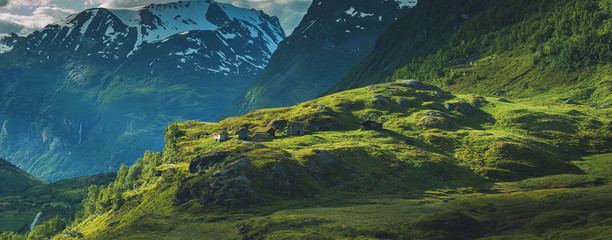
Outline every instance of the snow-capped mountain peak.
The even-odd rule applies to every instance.
[[[60,41],[60,45],[68,46],[75,45],[80,37],[88,38],[103,43],[102,49],[95,51],[111,59],[116,59],[131,56],[145,44],[164,40],[176,34],[192,31],[216,31],[231,22],[236,21],[248,28],[252,35],[264,37],[270,55],[285,36],[278,19],[267,15],[261,11],[236,7],[230,4],[217,3],[210,0],[192,0],[130,8],[110,9],[99,8],[86,10],[68,17],[48,26],[42,30],[49,29],[59,34],[52,37],[54,41]],[[124,53],[127,47],[129,46],[128,52]]]
[[[415,0],[393,0],[399,3],[399,5],[401,8],[406,7],[414,7],[417,3],[419,1]]]

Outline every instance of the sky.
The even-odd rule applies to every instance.
[[[130,7],[147,5],[153,3],[162,3],[178,1],[179,0],[0,0],[0,34],[6,34],[11,32],[15,32],[20,35],[26,35],[49,24],[62,19],[71,14],[79,12],[89,8],[97,7],[114,8]],[[297,26],[313,0],[216,0],[217,2],[230,3],[238,7],[251,8],[262,10],[269,15],[273,15],[278,17],[287,34],[291,33],[293,29]]]

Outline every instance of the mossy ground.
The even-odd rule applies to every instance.
[[[512,99],[508,102],[468,95],[451,95],[438,89],[420,90],[397,84],[381,84],[331,95],[288,108],[258,110],[241,117],[227,119],[218,123],[183,122],[166,131],[168,142],[162,162],[155,169],[158,174],[140,178],[121,195],[125,202],[117,208],[100,209],[84,220],[71,226],[66,232],[78,231],[88,239],[207,239],[458,239],[488,238],[492,239],[551,238],[563,239],[583,233],[596,239],[609,231],[610,208],[612,155],[595,155],[612,151],[611,110],[564,104],[544,100]],[[254,143],[238,140],[233,134],[228,142],[215,142],[210,134],[223,129],[230,132],[244,126],[255,132],[275,120],[303,123],[309,131],[305,136],[285,136],[280,130],[273,142]],[[188,172],[189,163],[211,152],[229,152],[224,160],[197,174]],[[359,122],[365,119],[384,121],[384,131],[359,131]],[[443,119],[448,125],[428,125],[429,117]],[[409,100],[410,106],[399,106],[400,99]],[[242,189],[245,193],[236,192],[231,189]],[[148,164],[147,156],[141,163]]]

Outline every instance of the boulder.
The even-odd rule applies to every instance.
[[[377,100],[379,100],[386,103],[390,102],[390,100],[384,96],[382,95],[378,95],[378,94],[371,97]]]
[[[237,161],[229,164],[228,164],[217,170],[213,173],[213,176],[221,176],[228,177],[233,175],[238,172],[239,168],[247,164],[246,159],[242,158]]]
[[[474,98],[470,100],[471,105],[473,105],[475,107],[480,107],[488,103],[488,101],[482,97],[474,97]]]
[[[419,93],[418,91],[417,96],[421,101],[426,102],[432,101],[436,98],[435,97],[430,95],[426,93],[420,92]]]
[[[500,98],[496,101],[507,103],[510,103],[510,101],[505,98]]]
[[[413,79],[408,79],[410,80],[399,80],[395,83],[398,85],[414,89],[415,90],[431,90],[431,88],[432,86],[425,84],[417,80]]]
[[[415,104],[413,102],[407,99],[403,98],[402,98],[398,100],[397,99],[397,104],[398,102],[399,106],[404,108],[407,107],[411,107]]]
[[[424,118],[422,118],[419,125],[425,129],[430,129],[434,128],[441,129],[453,129],[458,127],[449,119],[445,117],[441,114],[436,112],[431,112],[429,113],[424,115]]]
[[[317,107],[316,111],[319,112],[326,112],[330,113],[334,110],[324,105],[320,104],[318,104]]]
[[[562,103],[569,104],[578,104],[576,102],[571,99],[568,99],[566,100]]]

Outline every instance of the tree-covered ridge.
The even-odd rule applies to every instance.
[[[516,0],[500,2],[493,7],[467,22],[436,54],[416,60],[395,72],[391,79],[416,78],[458,91],[526,97],[544,93],[553,94],[576,88],[581,90],[554,96],[558,98],[574,98],[604,105],[610,102],[609,92],[612,86],[610,82],[610,63],[612,59],[612,21],[610,9],[610,1],[591,0],[587,1],[567,0],[553,1],[525,1]]]

